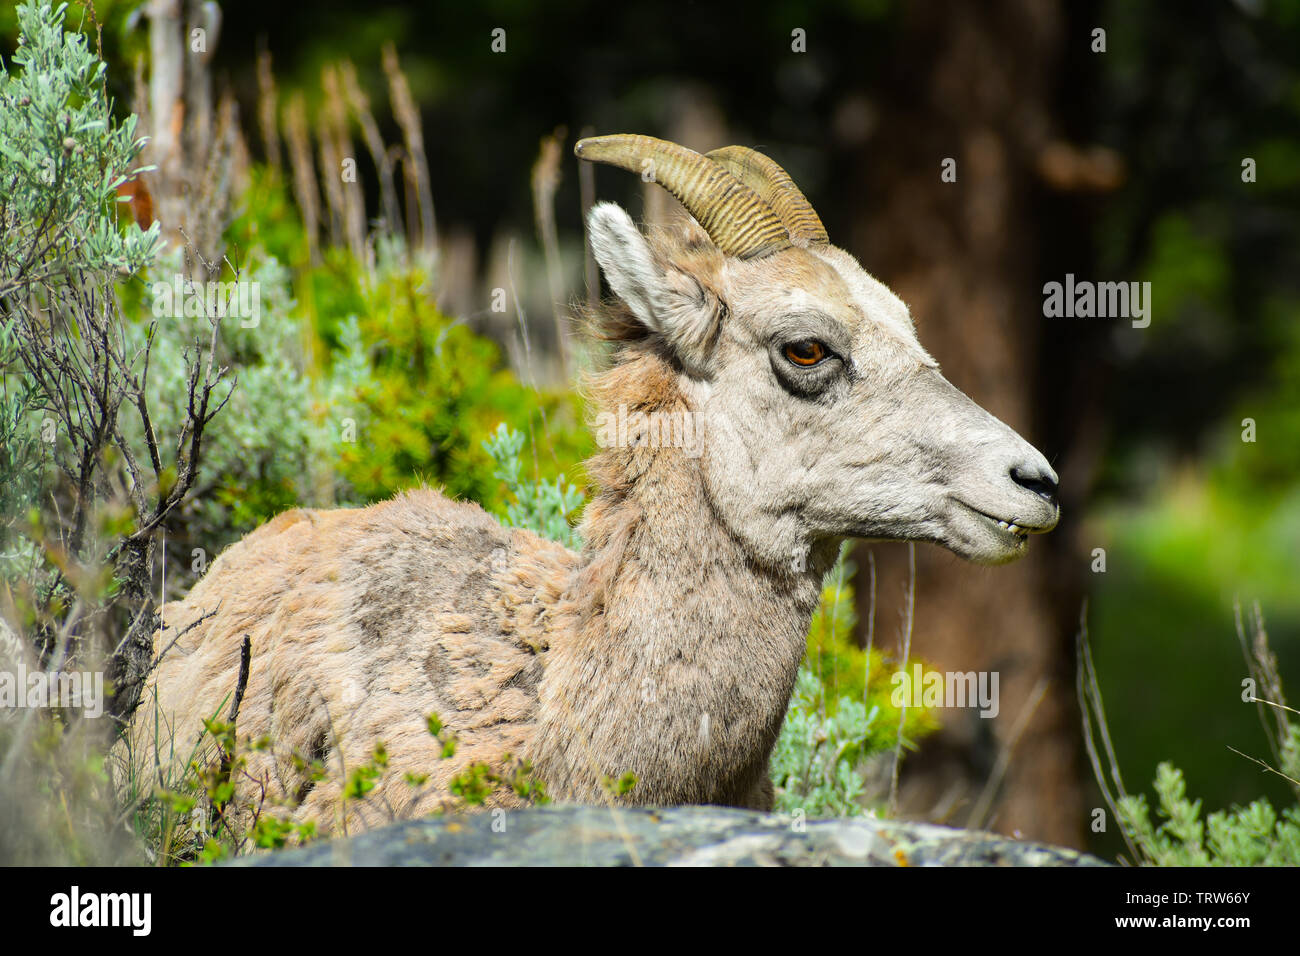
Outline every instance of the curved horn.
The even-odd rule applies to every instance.
[[[829,237],[815,210],[784,169],[772,159],[747,147],[733,145],[711,151],[706,156],[726,169],[757,193],[760,198],[770,206],[787,228],[792,239],[798,244],[819,245],[829,244]]]
[[[786,228],[772,209],[751,189],[722,166],[685,147],[649,136],[630,134],[615,134],[582,139],[575,146],[575,153],[580,159],[612,165],[637,174],[650,173],[656,182],[673,194],[700,224],[712,240],[724,253],[742,258],[751,258],[790,247],[790,239]]]

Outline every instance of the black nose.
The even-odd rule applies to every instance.
[[[1016,483],[1039,496],[1054,507],[1058,505],[1058,478],[1049,468],[1045,469],[1041,466],[1032,464],[1021,464],[1011,467],[1010,476]]]

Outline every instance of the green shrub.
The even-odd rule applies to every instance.
[[[33,414],[37,401],[34,387],[18,365],[17,342],[8,319],[0,318],[0,582],[24,578],[39,558],[35,544],[25,532],[29,523],[29,512],[36,504],[40,494],[41,480],[47,461]]]
[[[373,378],[359,395],[370,425],[355,445],[344,451],[339,469],[363,501],[382,499],[418,480],[443,487],[448,495],[476,501],[497,512],[503,502],[498,467],[483,445],[500,423],[532,437],[532,467],[523,471],[540,480],[554,476],[582,459],[590,448],[578,401],[570,394],[537,391],[520,383],[502,364],[498,346],[438,310],[427,287],[429,279],[419,268],[382,255],[374,274],[358,284],[362,294],[359,324],[370,355]]]
[[[210,557],[284,509],[369,504],[421,483],[437,486],[453,497],[475,501],[505,517],[510,492],[485,444],[500,424],[532,438],[528,473],[541,482],[572,468],[590,449],[578,399],[567,392],[540,392],[521,384],[502,364],[497,346],[437,309],[426,271],[407,260],[399,240],[376,236],[374,266],[358,262],[345,249],[325,249],[321,264],[290,269],[278,256],[299,257],[303,234],[276,176],[258,168],[242,203],[246,210],[227,232],[243,271],[237,278],[256,285],[260,306],[258,323],[228,322],[219,356],[239,381],[205,452],[205,484],[177,521],[170,545],[187,577],[195,548]],[[184,351],[206,320],[201,317],[165,318],[155,341],[155,390],[163,426],[171,426],[182,397]],[[180,259],[168,259],[149,272],[137,301],[135,335],[145,336],[155,283],[174,283]],[[194,562],[192,573],[201,573],[206,562]]]
[[[17,15],[22,33],[10,64],[0,64],[0,227],[0,299],[27,293],[36,288],[133,274],[151,262],[160,235],[157,223],[144,232],[133,226],[118,228],[116,190],[131,174],[143,142],[136,137],[136,116],[115,123],[105,85],[105,65],[88,47],[85,35],[63,31],[66,3],[53,9],[48,1],[20,4]]]
[[[1145,794],[1121,796],[1119,803],[1120,822],[1140,853],[1139,863],[1158,866],[1300,866],[1300,804],[1278,813],[1267,799],[1259,799],[1246,806],[1213,813],[1201,820],[1201,800],[1188,800],[1182,772],[1167,762],[1159,765],[1154,783],[1161,823],[1153,823]],[[1294,756],[1300,746],[1300,726],[1293,725],[1289,745]],[[1300,780],[1297,770],[1293,757],[1292,780]]]
[[[85,425],[96,398],[69,380],[37,381],[30,371],[31,350],[37,341],[52,354],[63,343],[51,342],[53,323],[41,315],[58,315],[63,322],[75,323],[81,302],[98,300],[108,315],[117,281],[145,267],[153,258],[160,235],[156,225],[143,232],[135,225],[119,226],[116,188],[132,174],[143,143],[135,136],[136,117],[115,122],[105,85],[105,67],[78,32],[64,32],[65,4],[53,7],[48,1],[18,5],[19,44],[8,64],[0,61],[0,581],[37,578],[42,560],[28,514],[51,484],[51,463],[72,474],[76,452],[55,409],[67,398],[75,409],[66,418]]]
[[[1078,692],[1083,713],[1085,745],[1102,795],[1113,811],[1135,864],[1158,866],[1249,866],[1300,865],[1300,725],[1292,717],[1299,712],[1285,704],[1281,680],[1258,604],[1254,606],[1251,622],[1252,635],[1248,641],[1239,605],[1236,609],[1238,635],[1249,668],[1251,689],[1242,699],[1259,705],[1277,766],[1237,752],[1266,772],[1288,781],[1298,802],[1279,813],[1265,797],[1202,817],[1202,800],[1189,800],[1183,772],[1168,761],[1159,763],[1153,787],[1156,795],[1155,818],[1145,795],[1126,791],[1115,757],[1085,623],[1078,640]],[[1110,768],[1103,768],[1103,754]]]
[[[506,503],[502,520],[509,526],[529,529],[541,536],[559,542],[576,551],[582,549],[581,537],[575,525],[576,516],[584,501],[583,493],[579,488],[566,484],[564,475],[560,475],[553,483],[545,480],[528,481],[521,476],[524,436],[501,422],[493,436],[481,444],[496,466],[493,476],[503,482],[514,500]]]
[[[939,726],[932,710],[910,707],[902,711],[893,704],[892,664],[881,651],[859,649],[852,639],[858,618],[852,579],[857,569],[847,557],[848,545],[823,583],[821,602],[809,629],[807,655],[797,677],[794,695],[771,760],[771,773],[776,790],[776,809],[783,812],[803,811],[809,817],[859,815],[883,796],[868,789],[868,762],[900,747],[915,750],[916,741]]]
[[[294,320],[301,324],[294,356],[308,380],[325,386],[344,381],[352,386],[348,396],[335,395],[329,412],[317,407],[316,414],[345,415],[353,422],[353,441],[337,442],[328,454],[339,500],[368,504],[420,483],[437,486],[453,497],[475,501],[504,515],[507,491],[484,444],[501,424],[528,436],[531,454],[521,473],[543,481],[571,471],[592,449],[579,398],[567,390],[544,391],[525,386],[505,367],[497,345],[436,307],[434,276],[407,257],[400,238],[375,236],[373,266],[360,262],[344,249],[326,248],[318,266],[299,265],[284,287],[294,292]],[[241,205],[244,211],[226,233],[233,245],[248,249],[251,262],[265,256],[265,249],[294,263],[304,259],[306,244],[282,183],[275,174],[257,168]],[[356,364],[358,346],[365,358],[364,369]],[[343,375],[335,367],[341,362],[348,368]]]

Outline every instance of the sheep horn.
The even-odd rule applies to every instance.
[[[615,134],[582,139],[575,146],[575,153],[580,159],[612,165],[634,173],[652,175],[655,181],[673,194],[700,224],[715,244],[726,254],[748,259],[790,247],[789,233],[779,218],[757,193],[722,166],[683,146],[648,136],[631,134]]]
[[[733,145],[714,150],[706,154],[707,158],[721,165],[754,191],[775,212],[787,229],[792,240],[799,245],[824,245],[829,243],[829,237],[817,213],[784,169],[772,159],[747,147]]]

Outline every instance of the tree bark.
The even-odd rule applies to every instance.
[[[877,132],[854,159],[850,208],[857,213],[848,247],[910,305],[922,343],[939,360],[948,379],[1036,445],[1059,469],[1061,448],[1044,443],[1036,371],[1044,326],[1036,263],[1043,235],[1035,175],[1036,159],[1051,136],[1050,102],[1061,58],[1062,11],[1054,0],[1002,0],[988,3],[934,2],[906,6]],[[1068,537],[1059,533],[1031,540],[1028,556],[1013,566],[991,569],[968,565],[936,547],[918,546],[913,654],[946,671],[998,671],[1000,678],[1000,714],[983,720],[974,709],[942,711],[944,730],[905,764],[900,808],[904,815],[925,816],[1078,847],[1085,831],[1070,621],[1077,617],[1079,593],[1070,582]],[[876,645],[889,646],[906,595],[906,546],[860,544],[856,557],[866,595],[867,547],[873,549],[877,572]],[[941,181],[942,162],[956,160],[956,182]],[[999,755],[1010,756],[1004,773],[998,773]]]

